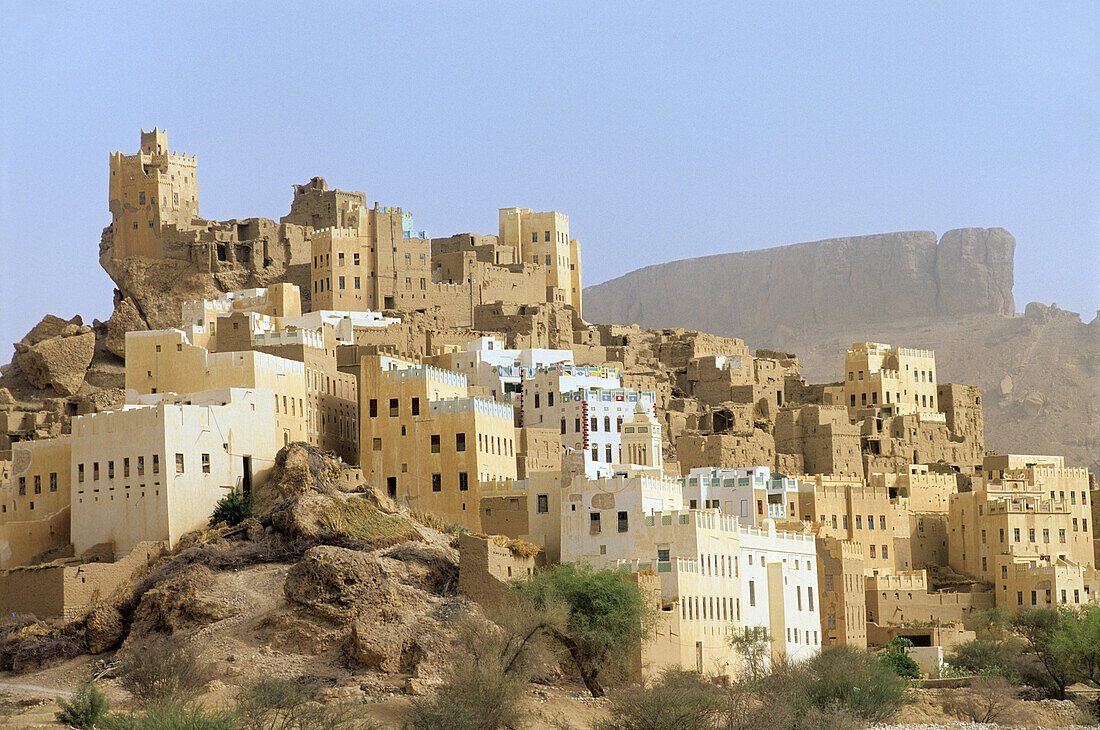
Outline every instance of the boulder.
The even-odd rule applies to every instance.
[[[86,620],[85,630],[90,654],[98,654],[113,648],[120,642],[123,636],[123,620],[119,611],[111,605],[101,602],[91,610]]]
[[[383,573],[377,559],[362,552],[331,546],[318,546],[308,550],[300,561],[288,571],[284,586],[284,594],[287,600],[322,618],[340,622],[350,621],[367,608],[390,602],[394,596],[393,586]]]
[[[109,351],[120,357],[125,357],[125,337],[127,332],[149,330],[148,326],[132,299],[128,298],[120,300],[106,324],[107,330],[104,346]]]
[[[54,338],[79,333],[81,322],[79,315],[71,320],[65,320],[54,315],[48,314],[25,335],[20,342],[27,346],[33,346],[43,341]]]
[[[95,335],[91,332],[79,334],[42,340],[33,345],[16,343],[15,363],[34,387],[41,389],[52,387],[60,396],[74,395],[79,391],[95,351]]]

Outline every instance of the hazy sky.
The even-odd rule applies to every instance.
[[[496,231],[498,207],[519,206],[566,212],[582,246],[585,283],[593,284],[653,262],[841,236],[901,230],[1002,226],[1017,236],[1015,302],[1053,301],[1092,320],[1100,298],[1100,3],[866,3],[497,3],[493,4],[235,3],[227,10],[157,4],[5,2],[0,23],[0,344],[19,339],[45,312],[105,319],[111,312],[112,283],[97,263],[100,232],[108,222],[108,153],[137,151],[139,128],[167,127],[170,148],[198,155],[200,213],[211,219],[258,216],[276,219],[290,208],[291,186],[320,174],[334,187],[365,191],[368,201],[404,207],[433,235]]]

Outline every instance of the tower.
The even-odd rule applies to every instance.
[[[622,457],[623,463],[652,468],[659,472],[663,471],[662,437],[661,424],[643,403],[639,401],[630,420],[623,423],[621,438]]]
[[[158,258],[162,256],[161,235],[164,228],[190,229],[194,218],[198,217],[196,157],[168,152],[166,131],[155,128],[149,132],[141,130],[139,151],[133,155],[124,155],[120,152],[112,153],[110,163],[109,206],[112,214],[113,256],[117,259],[133,256]]]

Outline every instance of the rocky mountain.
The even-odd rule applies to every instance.
[[[593,322],[636,323],[644,327],[683,327],[743,338],[749,345],[797,352],[803,374],[817,383],[840,379],[845,349],[854,341],[872,340],[935,349],[941,381],[979,384],[983,393],[987,448],[1001,451],[1064,454],[1068,462],[1100,471],[1100,321],[1085,324],[1077,314],[1034,303],[1016,316],[1012,297],[1014,238],[1001,228],[948,230],[938,241],[932,232],[906,232],[830,240],[677,261],[644,268],[584,290],[585,318]]]

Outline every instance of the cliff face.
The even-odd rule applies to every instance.
[[[594,322],[638,323],[644,327],[684,326],[748,337],[781,327],[794,331],[839,323],[876,322],[927,317],[955,317],[976,314],[1012,315],[1015,311],[1012,297],[1014,238],[1002,228],[949,230],[938,242],[933,232],[915,231],[846,238],[683,260],[641,269],[585,290],[585,318]]]

